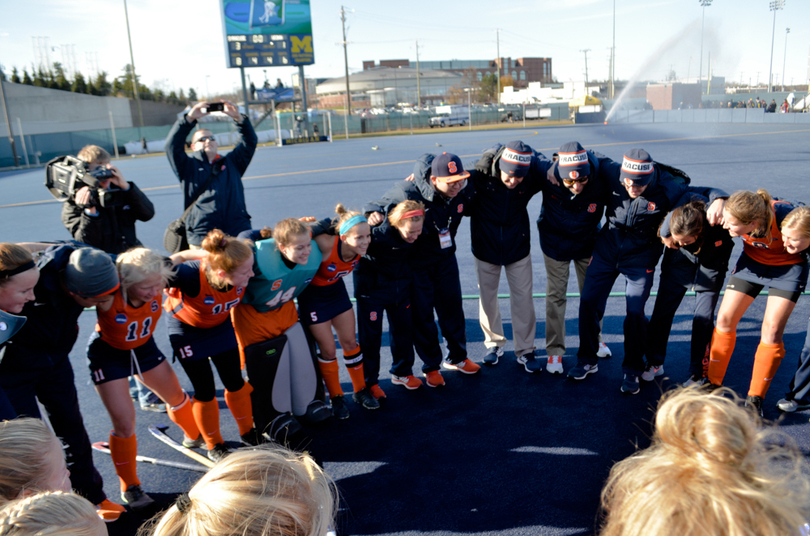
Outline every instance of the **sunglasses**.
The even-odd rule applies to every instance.
[[[576,183],[584,183],[588,182],[589,178],[589,176],[585,176],[577,179],[562,179],[562,181],[566,186],[570,186]]]
[[[214,136],[204,136],[199,138],[195,141],[201,143],[207,141],[216,141]]]

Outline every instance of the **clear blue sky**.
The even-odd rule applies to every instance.
[[[545,0],[501,2],[346,0],[348,29],[350,71],[361,70],[363,60],[415,58],[418,39],[421,60],[490,59],[496,57],[496,29],[500,29],[500,54],[505,57],[552,57],[554,74],[560,81],[585,79],[585,49],[587,49],[589,79],[607,79],[613,32],[613,0]],[[131,0],[128,5],[136,67],[143,83],[169,90],[194,87],[199,94],[230,91],[239,85],[239,70],[226,68],[219,1],[178,2],[169,0]],[[117,77],[129,61],[123,0],[84,0],[77,2],[42,0],[19,2],[0,0],[0,63],[6,68],[31,66],[35,59],[32,36],[48,37],[52,60],[62,61],[62,45],[73,45],[77,69],[88,74],[87,55],[97,58],[99,68]],[[679,76],[697,76],[700,60],[702,9],[698,0],[616,0],[616,77],[661,80],[672,67]],[[705,77],[710,53],[713,73],[728,79],[767,83],[773,22],[768,0],[715,0],[705,11],[703,72]],[[807,83],[810,48],[810,0],[786,0],[784,9],[777,12],[773,64],[781,84],[787,27],[791,28],[787,37],[786,82]],[[342,77],[344,61],[341,45],[340,1],[312,0],[315,64],[305,68],[307,77]],[[280,78],[288,85],[295,67],[267,69],[268,79]],[[247,73],[258,85],[265,78],[262,69],[247,69]]]

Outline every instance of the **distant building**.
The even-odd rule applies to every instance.
[[[514,60],[509,57],[498,60],[454,60],[432,61],[419,61],[419,68],[421,72],[439,70],[454,72],[463,74],[470,69],[474,69],[478,82],[487,74],[497,74],[499,62],[501,67],[501,76],[512,76],[516,88],[526,88],[530,82],[550,83],[553,79],[551,58],[518,58]],[[416,62],[405,59],[398,59],[394,60],[380,60],[379,65],[373,60],[363,62],[363,71],[380,67],[399,68],[416,68]]]
[[[700,107],[701,99],[701,93],[699,84],[664,83],[666,84],[651,84],[647,85],[647,100],[654,110],[694,109]]]
[[[366,108],[394,106],[401,103],[415,104],[417,100],[417,69],[408,67],[379,67],[348,75],[353,108]],[[421,103],[426,104],[438,104],[446,100],[447,94],[451,87],[463,85],[463,75],[451,71],[433,70],[423,70],[420,65],[420,79]],[[316,89],[320,108],[345,108],[346,77],[327,79],[318,85]]]

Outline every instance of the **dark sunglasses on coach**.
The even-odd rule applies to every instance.
[[[215,141],[215,137],[213,136],[204,136],[199,138],[195,141],[200,142],[211,141]]]

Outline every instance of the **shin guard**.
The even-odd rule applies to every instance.
[[[719,331],[715,328],[711,342],[710,359],[707,377],[712,384],[717,385],[722,385],[725,374],[736,343],[736,332],[731,332],[727,333]]]
[[[127,488],[133,485],[140,485],[141,483],[137,476],[136,458],[137,456],[137,439],[135,435],[125,438],[118,437],[111,432],[109,437],[110,453],[115,466],[115,470],[119,478],[121,491],[126,491]]]
[[[208,450],[212,450],[216,444],[220,444],[224,442],[220,432],[219,413],[219,408],[217,398],[206,402],[202,402],[192,398],[192,411],[195,422],[202,435],[204,441]]]
[[[318,362],[319,368],[325,383],[330,397],[340,396],[344,395],[340,382],[339,375],[339,369],[337,360],[325,361],[319,357]]]
[[[195,421],[192,409],[191,399],[188,394],[184,393],[185,398],[181,404],[173,407],[167,407],[167,412],[170,419],[181,428],[188,438],[195,439],[200,436],[200,431]]]
[[[764,399],[771,384],[771,382],[776,373],[785,354],[784,344],[768,344],[760,343],[757,348],[752,376],[748,394],[750,396],[758,396]]]
[[[253,416],[251,399],[251,395],[253,388],[250,383],[246,381],[241,389],[233,392],[226,390],[224,396],[226,403],[238,426],[240,435],[245,435],[253,429]]]

